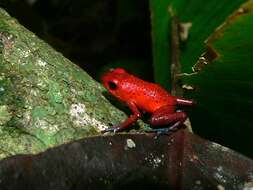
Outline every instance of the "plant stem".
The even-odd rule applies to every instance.
[[[171,79],[172,83],[171,86],[172,86],[171,90],[171,94],[177,96],[182,96],[183,94],[182,88],[180,86],[178,78],[178,74],[180,74],[181,70],[180,56],[179,41],[179,19],[177,16],[173,15],[172,14],[171,23]]]

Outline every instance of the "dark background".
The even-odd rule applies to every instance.
[[[93,77],[98,80],[100,75],[110,68],[121,67],[125,68],[145,79],[152,80],[152,65],[150,25],[150,19],[148,1],[142,0],[137,1],[133,0],[97,0],[93,1],[81,0],[11,0],[1,0],[0,5],[3,8],[12,16],[16,18],[20,23],[35,33],[41,38],[50,44],[56,49],[64,54],[64,56],[80,66]]]

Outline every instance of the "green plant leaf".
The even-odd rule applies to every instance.
[[[204,1],[198,0],[193,0],[189,1],[185,0],[162,0],[158,1],[154,0],[150,0],[150,4],[152,27],[153,55],[155,81],[159,83],[163,86],[168,89],[171,83],[170,78],[170,55],[170,21],[171,17],[169,13],[169,6],[172,8],[176,15],[180,18],[181,22],[188,22],[192,23],[189,39],[187,41],[182,47],[181,57],[182,71],[185,72],[190,72],[192,66],[197,60],[199,56],[205,49],[204,41],[214,30],[218,26],[223,22],[225,18],[241,5],[246,0],[236,0],[232,1],[226,0],[221,1],[217,0]]]
[[[253,129],[251,117],[253,104],[252,98],[253,86],[253,56],[252,52],[253,46],[253,1],[251,0],[244,4],[235,12],[210,36],[206,42],[208,48],[205,55],[206,63],[210,63],[202,68],[200,61],[195,67],[199,67],[201,71],[194,75],[188,76],[183,78],[183,84],[192,86],[195,90],[185,92],[187,96],[192,97],[198,101],[198,105],[191,115],[191,120],[194,127],[195,131],[205,137],[237,150],[252,157],[253,153],[252,149],[253,143],[252,139]],[[210,60],[210,55],[213,55]]]

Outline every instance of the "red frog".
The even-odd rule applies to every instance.
[[[123,122],[111,128],[109,128],[101,132],[105,132],[112,131],[117,132],[122,131],[127,128],[132,124],[137,121],[138,118],[140,118],[141,114],[139,110],[146,112],[151,113],[150,124],[155,127],[156,126],[171,124],[171,126],[167,129],[154,129],[154,131],[162,130],[168,132],[176,129],[182,125],[187,118],[187,114],[182,111],[176,111],[176,106],[190,106],[195,105],[193,101],[173,96],[163,88],[157,84],[152,83],[144,81],[131,74],[130,74],[121,68],[119,68],[112,70],[103,75],[101,79],[104,86],[110,93],[120,100],[126,103],[132,112],[131,116]]]

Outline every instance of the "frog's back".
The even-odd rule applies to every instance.
[[[129,100],[134,101],[137,106],[140,109],[151,113],[155,111],[161,107],[171,105],[173,108],[175,104],[175,98],[168,92],[160,86],[160,85],[148,82],[142,80],[137,78],[133,78],[134,82],[127,80],[129,81],[124,84],[127,86],[128,96]]]
[[[169,92],[164,89],[159,85],[153,83],[149,83],[148,88],[143,89],[141,92],[141,96],[145,97],[145,99],[140,98],[138,102],[137,106],[146,111],[151,113],[164,106],[172,105],[170,106],[174,107],[175,103],[175,98],[172,96],[171,96]]]

